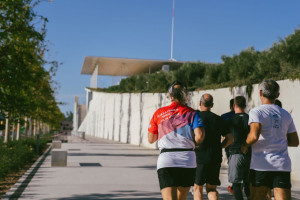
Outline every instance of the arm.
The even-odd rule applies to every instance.
[[[205,137],[205,129],[202,127],[198,127],[194,129],[195,139],[196,146],[203,142],[203,141]]]
[[[292,132],[294,133],[288,133],[287,136],[288,146],[295,147],[297,147],[299,144],[299,140],[297,132]]]
[[[234,140],[233,136],[230,132],[229,134],[226,134],[224,138],[224,139],[221,144],[223,149],[224,148],[225,148],[229,146]]]
[[[241,149],[244,154],[246,154],[248,150],[248,146],[249,148],[250,146],[258,141],[261,131],[261,124],[257,122],[254,122],[250,124],[250,131],[246,140],[246,142],[242,145]]]
[[[150,132],[148,132],[148,141],[151,145],[152,144],[158,140],[158,134],[154,134]]]

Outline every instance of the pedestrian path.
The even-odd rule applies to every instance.
[[[156,163],[159,152],[156,150],[100,139],[89,137],[84,140],[70,135],[69,142],[62,144],[62,149],[68,150],[68,156],[67,167],[51,167],[51,152],[42,159],[37,166],[33,167],[22,180],[6,195],[6,199],[16,199],[53,200],[82,200],[101,199],[130,200],[134,199],[149,200],[161,199],[156,169]],[[220,194],[220,199],[229,200],[234,199],[227,191],[228,182],[227,181],[227,169],[222,166],[220,178],[222,183],[218,190]],[[191,192],[187,199],[193,199]]]

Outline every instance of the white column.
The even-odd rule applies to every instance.
[[[78,124],[79,118],[78,113],[79,115],[78,110],[78,96],[75,96],[74,106],[73,119],[73,130],[76,131],[78,130]]]
[[[93,88],[97,88],[98,86],[98,65],[96,65],[94,70],[91,76],[90,83],[90,87]]]
[[[85,88],[86,92],[86,112],[88,112],[89,108],[89,104],[93,97],[93,93],[92,90],[91,90],[87,88]]]

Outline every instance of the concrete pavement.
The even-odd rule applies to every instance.
[[[85,141],[70,135],[69,142],[62,144],[62,149],[68,150],[68,156],[67,167],[51,167],[51,152],[44,155],[8,193],[3,199],[21,199],[52,200],[60,200],[109,199],[140,199],[144,200],[161,199],[156,169],[156,163],[159,151],[151,149],[89,137]],[[229,184],[227,181],[227,171],[226,167],[222,167],[220,177],[222,184],[218,189],[220,193],[220,199],[229,200],[234,198],[228,193],[227,188]],[[293,194],[299,197],[300,190],[295,190]],[[188,199],[193,199],[190,193]]]

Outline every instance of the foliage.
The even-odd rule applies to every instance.
[[[27,138],[27,139],[16,141],[11,141],[5,144],[0,139],[0,179],[2,179],[6,177],[8,173],[16,171],[23,168],[26,164],[30,164],[33,162],[37,155],[36,154],[36,149],[37,145],[36,140],[35,138]],[[39,147],[41,154],[44,152],[47,147],[47,143],[50,135],[46,135],[42,137],[41,136],[39,143]]]
[[[186,84],[189,90],[204,89],[213,89],[223,87],[232,87],[246,85],[248,94],[249,96],[252,91],[252,84],[258,83],[265,79],[270,79],[279,80],[288,78],[289,79],[300,79],[300,29],[296,29],[294,33],[288,36],[284,39],[280,39],[279,42],[274,43],[271,48],[260,52],[251,47],[241,51],[239,54],[235,54],[231,56],[222,55],[222,59],[223,63],[216,64],[212,64],[200,62],[194,63],[188,62],[183,64],[180,68],[167,72],[157,72],[150,74],[142,74],[131,76],[121,81],[120,85],[110,87],[106,89],[100,89],[98,90],[109,92],[165,92],[173,80],[180,80]]]
[[[71,111],[68,112],[67,110],[65,117],[65,120],[69,121],[73,121],[73,112]]]
[[[57,61],[49,61],[45,60],[44,55],[48,51],[45,40],[46,32],[46,25],[47,19],[39,15],[34,11],[34,7],[39,3],[39,0],[0,0],[0,88],[0,112],[8,111],[10,119],[20,119],[26,116],[53,125],[59,124],[59,121],[64,117],[58,108],[58,104],[55,99],[53,86],[54,82],[52,78],[58,66]],[[49,71],[44,68],[45,64],[49,66]]]

